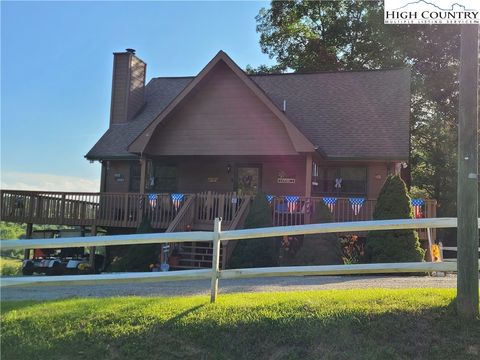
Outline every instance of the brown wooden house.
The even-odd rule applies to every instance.
[[[274,195],[327,196],[376,198],[388,173],[398,173],[409,157],[410,76],[408,69],[329,72],[305,74],[247,75],[222,50],[194,77],[153,78],[145,87],[146,64],[131,51],[114,54],[114,62],[110,127],[85,157],[90,160],[99,160],[102,164],[101,192],[193,193],[212,191],[223,193],[253,194],[259,191]]]
[[[222,50],[196,76],[152,78],[146,85],[146,64],[131,50],[114,54],[111,110],[109,128],[85,156],[88,160],[101,162],[102,171],[100,192],[94,194],[2,191],[3,219],[13,221],[106,227],[112,231],[122,228],[132,232],[146,215],[155,227],[168,231],[212,229],[214,217],[221,216],[224,220],[223,228],[232,229],[241,227],[249,206],[249,198],[260,191],[269,196],[275,226],[309,223],[315,200],[328,202],[336,221],[370,220],[377,196],[388,174],[399,173],[409,162],[410,73],[408,69],[326,72],[302,74],[248,75]],[[426,201],[425,216],[434,216],[435,203]]]

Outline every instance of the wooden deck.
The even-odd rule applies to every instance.
[[[204,230],[211,230],[215,217],[222,217],[224,229],[239,228],[240,216],[245,220],[247,204],[251,201],[251,196],[240,196],[235,193],[224,193],[207,192],[196,194],[142,194],[132,193],[85,193],[0,190],[1,204],[1,220],[20,223],[112,227],[135,228],[139,226],[144,218],[149,218],[153,227],[167,231]],[[322,198],[307,198],[299,196],[269,197],[274,226],[298,225],[311,223],[316,203],[326,200]],[[335,198],[335,202],[329,205],[334,222],[339,222],[372,220],[376,199],[364,199],[362,205],[355,207],[350,198]],[[436,200],[425,200],[420,216],[427,218],[436,217]]]

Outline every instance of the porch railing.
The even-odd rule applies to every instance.
[[[147,194],[125,193],[86,193],[1,190],[1,220],[24,223],[87,226],[138,227],[144,218],[150,219],[152,226],[161,229],[166,229],[174,225],[183,231],[186,225],[190,224],[197,230],[209,230],[215,218],[222,218],[225,227],[229,228],[245,201],[249,201],[250,197],[240,196],[234,192],[228,193],[205,192],[197,194]],[[361,204],[352,203],[353,199],[345,198],[330,198],[291,196],[269,196],[274,226],[290,226],[313,223],[317,202],[325,202],[331,211],[333,221],[339,222],[372,220],[376,199],[362,199]],[[429,218],[436,218],[436,200],[425,200],[417,212],[420,217]],[[189,208],[184,210],[186,217],[177,217],[185,203]],[[420,230],[420,236],[426,238],[426,234]]]
[[[167,228],[176,216],[184,202],[188,199],[188,195],[176,200],[172,198],[171,194],[144,194],[122,193],[88,193],[42,192],[19,191],[1,190],[0,194],[1,200],[1,220],[24,223],[87,226],[138,227],[144,218],[150,219],[152,226],[156,228]]]

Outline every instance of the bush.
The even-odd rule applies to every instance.
[[[159,251],[157,244],[142,244],[140,245],[132,245],[116,247],[112,252],[114,252],[114,256],[110,265],[108,271],[117,272],[129,271],[136,272],[149,271],[149,265],[156,262],[158,257]],[[137,231],[138,234],[143,233],[152,233],[156,231],[151,225],[150,218],[144,217]]]
[[[238,241],[230,259],[230,267],[235,268],[258,267],[269,267],[278,265],[279,243],[278,238],[260,238],[258,239],[253,239]],[[273,224],[272,211],[264,193],[258,193],[255,197],[251,205],[250,210],[245,221],[244,228],[248,229],[250,228],[271,227]]]
[[[415,262],[422,261],[424,256],[424,251],[420,246],[417,232],[414,230],[389,230],[385,231],[371,231],[368,233],[365,251],[365,261],[373,263],[400,262]],[[405,183],[398,175],[388,177],[379,195],[373,215],[374,220],[414,218],[412,208]]]
[[[282,248],[282,265],[317,265],[338,264],[342,264],[340,245],[339,240],[335,234],[331,233],[325,234],[315,234],[305,235],[297,251],[295,253],[295,246],[290,246],[295,240],[290,238],[284,239],[283,244],[289,247],[288,249]],[[323,201],[318,201],[315,205],[315,211],[312,217],[312,223],[325,223],[332,222],[332,216],[330,211]]]

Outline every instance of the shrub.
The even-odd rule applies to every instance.
[[[230,267],[234,268],[257,267],[268,267],[278,265],[279,241],[277,238],[260,238],[258,239],[253,239],[238,241],[230,259]],[[273,224],[272,211],[264,193],[260,193],[255,196],[244,224],[245,229],[264,227],[271,227]]]
[[[340,247],[339,241],[336,235],[331,232],[326,234],[315,234],[305,235],[300,243],[296,252],[295,246],[290,245],[295,243],[294,239],[286,238],[283,242],[288,248],[283,247],[281,265],[315,265],[338,264],[342,263]],[[332,222],[332,216],[330,211],[323,201],[318,201],[315,205],[315,211],[312,217],[312,223],[323,223]]]
[[[115,254],[108,270],[113,272],[126,271],[130,271],[134,272],[141,271],[149,271],[149,264],[156,262],[159,253],[157,244],[141,244],[139,245],[131,245],[118,247],[114,250]],[[137,234],[144,233],[152,233],[156,231],[151,225],[151,221],[148,217],[144,217],[140,225],[137,230]]]
[[[420,246],[417,232],[414,230],[389,230],[385,231],[371,231],[368,233],[365,251],[365,261],[374,263],[395,262],[411,262],[422,261],[424,255],[424,251]],[[374,220],[413,218],[413,213],[412,208],[405,183],[398,175],[388,177],[379,195],[373,215]]]

